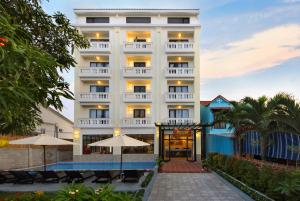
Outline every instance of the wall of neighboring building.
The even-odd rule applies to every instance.
[[[64,139],[73,139],[73,122],[68,119],[62,115],[58,112],[51,108],[46,108],[40,107],[41,113],[41,118],[43,122],[40,126],[38,126],[36,130],[38,134],[39,133],[43,133],[57,137]]]

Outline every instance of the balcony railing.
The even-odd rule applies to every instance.
[[[193,118],[168,118],[166,121],[167,123],[172,124],[184,124],[193,123]]]
[[[128,127],[133,126],[133,127],[138,126],[136,127],[144,126],[154,126],[154,124],[152,122],[151,118],[124,118],[122,121],[123,126],[130,126]]]
[[[150,77],[152,76],[152,72],[150,67],[127,67],[123,68],[123,76],[126,77]]]
[[[110,125],[110,119],[108,118],[83,118],[78,120],[78,126],[81,128],[92,128],[105,127],[109,127]]]
[[[79,76],[82,77],[109,77],[110,75],[110,68],[106,67],[86,67],[84,68],[80,68],[79,71]]]
[[[137,93],[127,92],[125,93],[124,94],[124,101],[127,102],[151,102],[151,93]]]
[[[166,45],[166,51],[169,52],[193,52],[194,50],[194,43],[192,42],[167,42]]]
[[[95,93],[91,93],[87,92],[89,93],[80,93],[79,100],[81,102],[109,102],[110,100],[110,98],[109,93],[100,93],[102,92]]]
[[[166,68],[165,75],[167,77],[193,77],[194,75],[194,68]]]
[[[194,100],[194,93],[167,93],[166,96],[166,102],[193,102]]]
[[[110,52],[111,50],[110,42],[90,42],[90,47],[85,49],[79,49],[80,52],[88,52],[86,53],[91,52]]]
[[[151,42],[125,42],[124,45],[124,51],[129,52],[152,52],[153,46]]]

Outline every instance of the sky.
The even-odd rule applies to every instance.
[[[294,95],[296,99],[300,100],[300,0],[187,0],[181,1],[167,0],[64,0],[49,0],[49,2],[43,1],[42,6],[47,13],[52,14],[57,11],[64,13],[74,24],[73,8],[187,8],[200,9],[200,22],[201,26],[200,45],[200,100],[211,100],[218,95],[222,95],[229,100],[239,100],[245,96],[258,97],[262,95],[272,96],[279,92],[286,92]],[[73,120],[74,110],[73,101],[63,99],[64,107],[62,113],[69,118]],[[74,84],[74,71],[72,70],[62,75],[70,84],[73,91]]]

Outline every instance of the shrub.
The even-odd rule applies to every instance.
[[[154,173],[152,170],[146,177],[142,183],[141,182],[141,187],[145,188],[145,187],[149,186],[148,185],[151,181],[154,174]]]

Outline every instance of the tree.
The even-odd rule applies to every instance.
[[[38,0],[22,0],[18,1],[8,0],[0,1],[0,35],[1,39],[0,50],[0,133],[30,133],[40,121],[39,110],[40,105],[45,107],[52,106],[57,109],[62,109],[61,97],[72,99],[73,95],[69,88],[69,84],[65,82],[60,73],[65,70],[69,70],[71,66],[75,66],[75,61],[68,49],[89,47],[88,41],[82,36],[78,32],[70,23],[68,19],[60,13],[56,13],[52,16],[46,14],[42,9]]]

